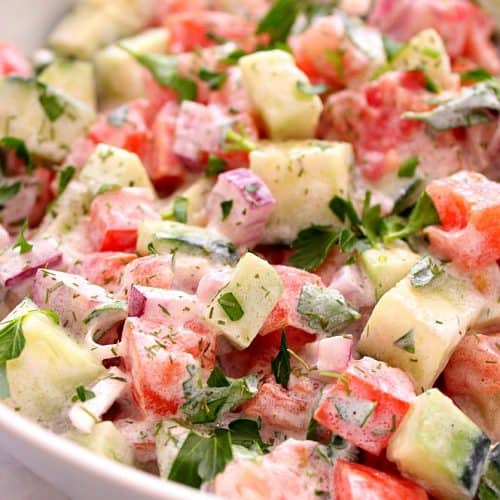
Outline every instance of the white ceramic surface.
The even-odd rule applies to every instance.
[[[6,451],[42,478],[55,485],[72,499],[79,500],[138,500],[157,499],[180,500],[206,500],[212,497],[174,483],[165,482],[153,476],[97,456],[74,444],[47,431],[0,404],[0,448]],[[71,3],[71,0],[0,0],[0,39],[10,39],[28,53],[40,46],[49,30]],[[0,498],[12,500],[20,500],[11,496],[8,491],[3,490],[0,494]],[[40,496],[34,496],[29,500],[37,500]]]

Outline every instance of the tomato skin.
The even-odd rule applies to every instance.
[[[93,201],[90,208],[90,219],[88,227],[88,234],[95,250],[100,251],[134,251],[137,240],[137,230],[139,222],[146,220],[160,220],[160,216],[153,208],[153,199],[148,190],[139,188],[121,188],[123,189],[109,191],[97,196]]]
[[[360,448],[373,454],[378,455],[385,449],[393,433],[408,410],[415,395],[413,384],[405,373],[398,369],[390,367],[371,358],[366,357],[352,362],[344,373],[345,379],[327,387],[323,393],[322,400],[314,416],[317,421],[335,433],[350,441]],[[337,410],[342,404],[347,408],[352,405],[352,401],[362,401],[374,404],[361,425],[354,421],[350,421]]]
[[[50,185],[54,177],[54,173],[48,169],[43,167],[37,167],[34,172],[33,176],[38,182],[38,191],[35,203],[30,212],[28,219],[30,227],[36,227],[42,221],[49,203],[53,197],[50,187]]]
[[[0,41],[0,75],[5,76],[13,75],[23,77],[30,77],[33,72],[30,63],[15,45],[7,41]]]
[[[348,462],[342,459],[338,459],[335,463],[332,478],[332,489],[335,493],[334,500],[427,500],[428,496],[424,489],[416,484],[404,478],[385,473],[360,464]]]
[[[500,183],[496,183],[477,173],[466,171],[462,171],[450,177],[434,181],[427,187],[427,191],[433,201],[440,216],[441,226],[428,228],[427,232],[433,249],[446,258],[451,259],[465,268],[483,267],[500,259]]]

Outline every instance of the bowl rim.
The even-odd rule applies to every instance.
[[[0,432],[4,432],[30,446],[38,448],[55,459],[69,464],[92,477],[96,476],[109,483],[118,484],[122,489],[125,485],[129,491],[144,495],[152,499],[184,500],[188,498],[192,500],[212,500],[216,497],[172,481],[165,480],[130,466],[125,465],[99,455],[49,430],[19,414],[3,404],[0,404]],[[29,461],[24,461],[24,464],[29,470],[30,466]],[[9,447],[4,448],[9,453]]]

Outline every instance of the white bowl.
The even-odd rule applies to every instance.
[[[208,500],[213,497],[175,483],[165,481],[135,469],[111,461],[96,455],[62,438],[55,435],[0,404],[0,447],[25,465],[39,476],[56,486],[71,498],[78,500],[144,500],[148,499],[191,500]],[[71,4],[71,0],[0,0],[0,39],[11,39],[28,54],[44,43],[45,37],[57,20]],[[4,491],[0,497],[6,498]]]

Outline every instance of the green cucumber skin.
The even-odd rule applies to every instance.
[[[478,488],[483,467],[487,458],[490,447],[491,441],[485,434],[482,433],[476,438],[473,450],[469,457],[469,459],[465,465],[460,481],[466,489],[473,496]]]

